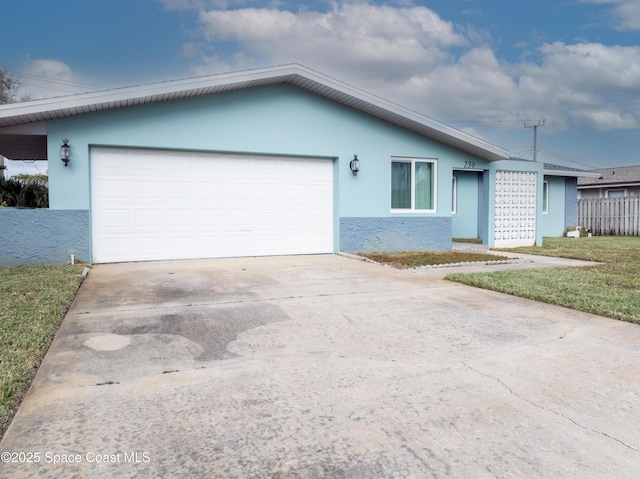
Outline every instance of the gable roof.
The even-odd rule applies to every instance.
[[[597,176],[590,178],[581,178],[578,182],[578,187],[592,187],[612,185],[640,184],[640,165],[635,166],[617,167],[592,170]]]
[[[46,136],[44,124],[49,120],[87,114],[94,112],[191,97],[277,84],[290,84],[349,107],[490,161],[509,159],[509,153],[503,148],[427,117],[298,64],[279,66],[155,83],[4,105],[0,105],[0,154],[13,159],[36,159],[35,150],[31,151],[24,141],[25,127],[32,127],[40,132],[29,134],[35,142],[39,136],[40,148],[44,147],[46,156]]]

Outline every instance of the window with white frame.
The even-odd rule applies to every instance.
[[[607,189],[606,192],[605,196],[608,198],[622,198],[626,196],[627,196],[627,190],[625,189]]]
[[[392,158],[391,167],[391,211],[403,211],[432,212],[436,210],[435,204],[436,192],[436,160],[428,159],[398,158]]]
[[[543,214],[547,214],[548,213],[549,205],[549,182],[544,180],[543,185],[543,208],[542,212]]]

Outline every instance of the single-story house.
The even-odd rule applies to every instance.
[[[591,199],[614,198],[633,196],[635,197],[640,196],[640,165],[635,166],[617,167],[591,170],[592,173],[597,173],[592,177],[583,177],[578,180],[578,195],[579,199]]]
[[[49,210],[19,210],[0,207],[0,264],[63,262],[74,259],[94,263],[238,256],[421,250],[450,251],[453,238],[479,238],[490,247],[541,244],[543,235],[559,235],[576,221],[576,171],[548,168],[541,163],[514,159],[502,148],[305,67],[294,64],[18,103],[0,106],[0,154],[12,159],[48,159],[50,206]]]

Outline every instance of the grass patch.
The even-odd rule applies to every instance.
[[[83,265],[51,266],[20,266],[0,267],[0,438],[4,434],[17,407],[23,398],[57,330],[62,319],[82,280]]]
[[[517,270],[489,273],[455,274],[447,275],[448,279],[471,285],[613,318],[640,324],[640,237],[593,237],[591,238],[544,238],[544,246],[509,249],[514,252],[603,262],[605,264],[586,267]]]
[[[456,252],[403,252],[399,253],[358,253],[358,255],[380,263],[388,264],[394,267],[403,269],[408,268],[412,268],[429,265],[434,265],[453,264],[467,262],[483,262],[505,260],[512,259],[505,256],[494,255],[478,253]]]
[[[478,244],[482,244],[482,239],[480,238],[452,238],[452,242],[467,243]]]

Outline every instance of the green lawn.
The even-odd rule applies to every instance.
[[[62,318],[69,306],[82,280],[83,265],[72,266],[22,266],[0,267],[0,437],[3,435],[17,407],[24,396],[58,328]]]
[[[555,269],[536,269],[466,274],[459,273],[448,275],[448,279],[478,287],[493,290],[596,314],[640,324],[640,237],[609,237],[585,238],[544,238],[542,247],[519,248],[510,250],[521,253],[545,255],[602,262],[606,264],[583,267]]]

